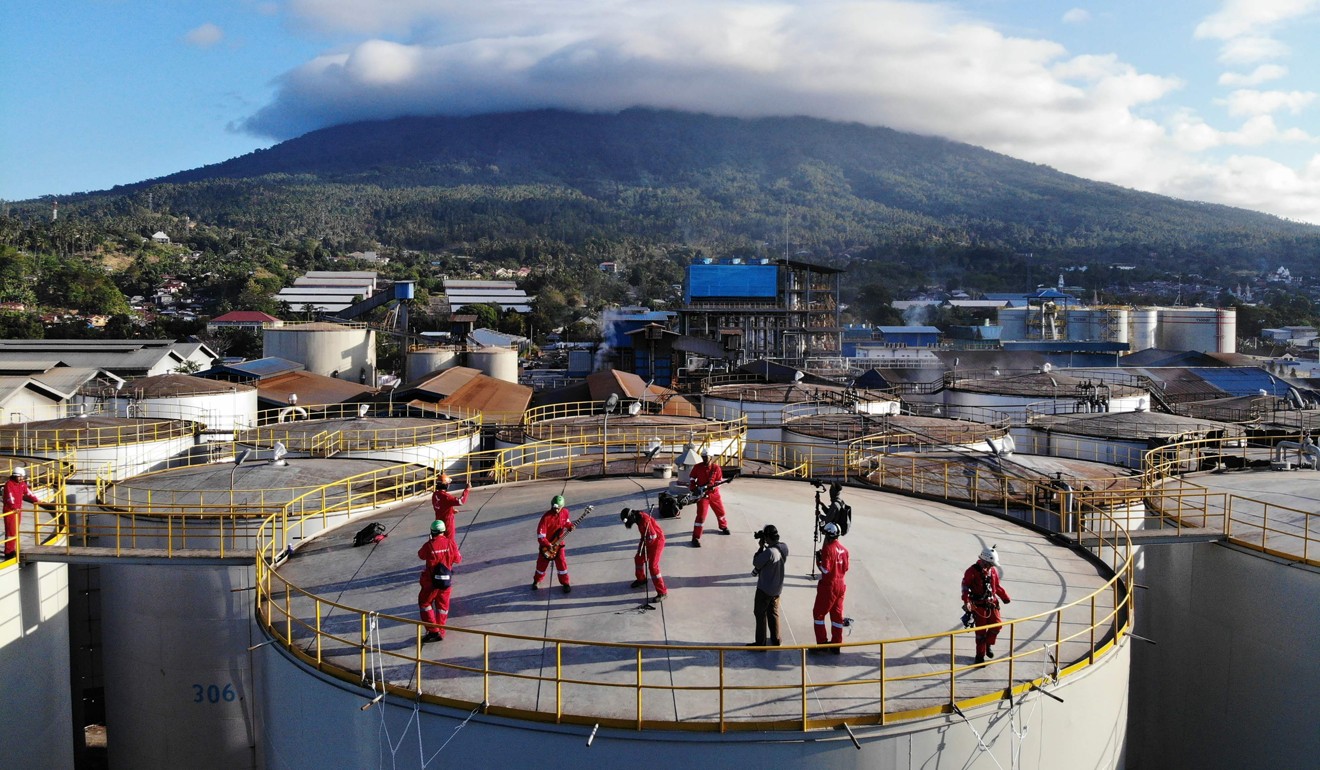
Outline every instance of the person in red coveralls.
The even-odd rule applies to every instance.
[[[531,590],[537,590],[551,562],[554,562],[563,593],[568,593],[572,591],[563,539],[575,526],[565,505],[565,498],[561,495],[555,495],[552,500],[550,509],[543,514],[539,521],[537,530],[538,544],[538,555],[534,577],[531,586]]]
[[[3,558],[7,560],[16,556],[23,503],[28,502],[46,507],[51,507],[42,501],[29,489],[27,482],[27,469],[23,466],[16,466],[12,469],[10,478],[3,484],[3,509],[4,529]]]
[[[996,549],[992,546],[983,549],[978,560],[965,571],[962,581],[962,594],[963,610],[973,613],[975,625],[976,652],[974,662],[978,664],[994,657],[992,649],[1001,627],[983,628],[985,626],[1000,623],[1002,619],[999,611],[1001,598],[1004,604],[1011,603],[1009,595],[999,582],[999,558]]]
[[[452,479],[449,475],[442,473],[439,477],[431,500],[433,507],[435,519],[445,522],[445,535],[456,542],[456,527],[455,516],[457,507],[466,503],[471,487],[471,481],[466,481],[461,497],[455,496],[448,491]]]
[[[657,594],[657,601],[667,598],[667,588],[661,572],[660,561],[665,545],[665,534],[656,520],[646,512],[624,508],[619,516],[627,528],[632,528],[635,524],[639,530],[640,540],[635,559],[635,580],[630,584],[630,588],[635,589],[643,587],[647,583],[646,572],[648,569]]]
[[[449,611],[452,582],[452,568],[463,560],[456,543],[447,536],[445,523],[438,519],[430,524],[430,537],[418,550],[418,557],[426,562],[419,580],[421,587],[418,600],[422,620],[428,629],[422,641],[426,643],[443,640]]]
[[[830,644],[841,645],[844,626],[844,599],[846,591],[845,578],[850,564],[848,551],[839,540],[840,530],[838,525],[831,522],[822,527],[825,543],[816,554],[816,561],[821,574],[813,610],[815,637],[818,645]],[[827,614],[830,618],[832,628],[828,641],[825,622]],[[842,648],[837,646],[830,650],[836,654],[842,653]],[[812,652],[824,652],[825,648],[813,648]]]
[[[708,448],[703,448],[700,453],[702,461],[692,468],[689,479],[689,491],[696,493],[704,490],[704,494],[697,502],[697,512],[695,517],[691,543],[692,547],[701,547],[700,541],[708,511],[713,510],[721,533],[725,535],[731,534],[727,524],[727,520],[719,486],[724,480],[723,470],[719,464],[711,460]]]

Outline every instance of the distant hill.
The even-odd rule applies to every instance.
[[[618,114],[583,114],[552,110],[456,118],[408,118],[328,128],[225,162],[66,201],[90,213],[122,211],[124,202],[150,189],[155,208],[212,224],[267,231],[273,235],[429,249],[485,239],[555,240],[570,243],[623,239],[717,250],[766,248],[828,257],[988,251],[1169,266],[1258,267],[1280,264],[1320,273],[1320,229],[1241,209],[1178,200],[1086,180],[965,144],[884,129],[805,118],[737,119],[635,108]]]

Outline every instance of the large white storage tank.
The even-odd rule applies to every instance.
[[[108,731],[113,745],[110,768],[180,768],[226,770],[256,767],[256,733],[258,726],[249,648],[254,644],[251,590],[255,577],[253,542],[267,511],[273,514],[289,501],[305,496],[310,507],[327,513],[310,517],[288,535],[291,544],[390,501],[391,489],[412,484],[420,491],[431,488],[433,471],[373,460],[300,458],[281,465],[261,460],[175,468],[110,485],[103,494],[108,506],[135,513],[120,530],[127,533],[133,524],[146,530],[121,545],[159,554],[168,544],[161,517],[151,517],[153,506],[166,512],[197,508],[187,515],[189,538],[180,537],[181,524],[174,522],[173,548],[217,549],[222,532],[227,556],[191,556],[181,553],[164,565],[137,559],[123,559],[101,566],[102,642]],[[108,513],[93,525],[104,532],[116,516]],[[350,492],[357,505],[343,504]],[[230,514],[230,500],[241,513]],[[344,544],[351,544],[351,529]]]
[[[1129,350],[1133,352],[1154,348],[1156,344],[1156,334],[1158,326],[1158,311],[1153,308],[1139,308],[1132,311],[1129,316],[1130,323]]]
[[[205,437],[215,440],[227,440],[236,431],[255,426],[258,403],[256,388],[245,384],[212,380],[180,374],[164,374],[127,382],[108,402],[116,416],[189,420],[203,423]]]
[[[1158,347],[1162,349],[1205,352],[1210,353],[1236,353],[1236,310],[1199,307],[1177,307],[1159,309]]]
[[[407,354],[406,361],[404,382],[412,382],[421,379],[429,375],[455,367],[459,364],[458,353],[453,347],[427,347],[410,350]]]
[[[278,357],[302,363],[307,371],[326,376],[331,376],[350,381],[374,385],[376,370],[375,331],[363,325],[357,325],[315,322],[265,329],[263,336],[263,356]]]
[[[491,377],[509,382],[518,383],[518,352],[512,348],[486,347],[470,351],[467,355],[467,365],[478,370]]]

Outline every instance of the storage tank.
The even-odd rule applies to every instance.
[[[1130,326],[1130,352],[1134,352],[1154,348],[1156,343],[1156,333],[1158,326],[1158,311],[1153,308],[1139,308],[1134,310],[1129,314]]]
[[[1028,308],[1001,308],[998,312],[998,324],[1002,326],[1001,340],[1022,340],[1027,339],[1027,332]]]
[[[1216,309],[1218,325],[1219,353],[1236,353],[1236,309]]]
[[[303,364],[307,371],[326,376],[334,376],[348,381],[374,384],[376,369],[375,332],[364,325],[356,325],[316,322],[265,329],[263,336],[263,356],[278,357]]]
[[[60,563],[32,563],[22,566],[12,561],[0,569],[0,672],[5,690],[0,712],[0,734],[5,758],[0,764],[5,767],[54,768],[74,768],[70,686],[69,565]],[[48,498],[49,492],[38,491]]]
[[[133,517],[100,514],[90,523],[96,532],[135,532],[118,545],[156,555],[171,544],[181,551],[163,565],[146,559],[119,559],[101,566],[102,643],[107,722],[114,737],[110,768],[178,768],[228,770],[256,767],[255,746],[258,723],[249,649],[253,643],[252,595],[255,535],[264,520],[292,500],[305,496],[314,514],[288,535],[292,541],[341,524],[388,501],[391,488],[415,478],[419,489],[429,488],[431,471],[371,460],[302,458],[280,465],[263,460],[182,467],[115,483],[103,493],[109,507],[134,511]],[[174,521],[173,541],[167,540],[163,516],[151,516],[155,507],[167,513],[189,509],[186,539],[178,536],[183,527]],[[218,533],[224,533],[225,554],[190,556],[183,549],[217,549]],[[354,526],[343,527],[344,546],[351,545]],[[109,534],[100,536],[100,546],[114,540]],[[358,505],[344,504],[349,492]],[[127,522],[116,531],[114,518]],[[240,513],[230,513],[230,500]]]
[[[181,374],[164,374],[131,381],[118,390],[107,401],[115,415],[125,417],[158,418],[189,420],[203,423],[205,437],[214,440],[227,440],[235,432],[255,425],[258,402],[256,388],[246,384],[212,380]]]
[[[467,365],[478,370],[491,377],[513,383],[518,383],[518,352],[512,348],[487,347],[469,351],[467,355]]]
[[[1177,307],[1159,309],[1158,347],[1162,349],[1214,353],[1235,353],[1235,311],[1203,307]]]
[[[404,382],[413,382],[438,372],[452,368],[459,364],[458,353],[453,347],[428,347],[411,350],[407,353]]]

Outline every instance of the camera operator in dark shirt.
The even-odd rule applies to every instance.
[[[754,533],[758,540],[759,546],[753,558],[753,574],[758,579],[754,602],[754,613],[756,621],[755,641],[751,646],[780,646],[779,613],[779,602],[783,587],[786,561],[789,551],[787,545],[780,542],[779,533],[774,525],[768,525]]]

